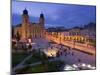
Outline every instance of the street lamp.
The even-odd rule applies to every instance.
[[[61,45],[61,31],[60,34],[60,45],[61,47],[59,48],[63,47]]]
[[[75,48],[75,39],[73,39],[73,48]]]

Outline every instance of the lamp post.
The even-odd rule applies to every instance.
[[[73,39],[73,48],[75,48],[75,39]]]
[[[61,31],[60,34],[60,50],[62,46],[61,45]]]
[[[61,43],[61,32],[60,34],[60,45]]]

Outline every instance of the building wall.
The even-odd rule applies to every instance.
[[[34,38],[34,39],[39,38],[43,38],[44,36],[45,27],[44,26],[44,19],[43,14],[40,14],[40,16],[39,21],[40,19],[39,23],[30,23],[28,13],[29,12],[25,9],[23,12],[22,19],[23,17],[22,23],[19,27],[15,27],[14,30],[14,34],[16,34],[18,32],[20,35],[22,40],[23,39]],[[41,17],[41,15],[42,15],[42,16]],[[42,21],[43,21],[43,22],[42,23]]]
[[[43,38],[44,36],[44,29],[38,24],[35,24],[31,25],[26,26],[28,27],[20,26],[22,27],[17,27],[13,30],[16,30],[14,31],[15,33],[15,35],[18,31],[21,36],[21,39],[30,38],[28,37],[37,38]]]

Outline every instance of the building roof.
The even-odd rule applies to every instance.
[[[28,14],[28,10],[26,8],[23,10],[23,14],[27,14],[26,15]]]

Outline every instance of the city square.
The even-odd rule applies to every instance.
[[[34,73],[53,72],[68,71],[87,70],[95,70],[96,68],[96,31],[95,14],[95,7],[93,6],[70,5],[56,4],[43,3],[33,2],[34,3],[28,2],[19,2],[13,1],[12,6],[13,6],[12,11],[12,22],[14,22],[12,26],[12,41],[11,39],[12,45],[12,74],[21,74]],[[70,16],[68,20],[72,18],[71,23],[67,23],[67,21],[63,21],[61,20],[67,19],[65,15],[66,12],[70,12],[73,14],[72,9],[73,11],[82,10],[87,11],[85,12],[74,12],[77,14],[74,14],[75,16]],[[58,17],[60,16],[56,16],[56,15],[58,13],[54,10],[62,10],[62,6],[64,8],[63,10],[64,12],[60,12],[61,16],[60,22],[59,20]],[[73,22],[74,18],[78,14],[81,14],[77,16],[79,16],[82,17],[82,20],[78,20],[78,22]],[[15,5],[19,4],[20,11],[19,9],[15,10],[16,6],[14,8],[14,3]],[[30,8],[34,6],[37,7],[37,10],[34,9],[34,14],[33,12]],[[52,8],[52,12],[51,11],[50,4],[51,6],[55,6],[53,10]],[[39,20],[36,23],[34,22],[35,18]],[[94,16],[93,17],[93,20],[90,20],[90,16]],[[27,7],[26,7],[22,4],[27,4]],[[90,12],[88,11],[94,12],[90,15]],[[85,23],[85,19],[86,18],[87,18],[86,21],[88,23]],[[50,18],[47,18],[52,16],[53,21],[52,19]],[[18,17],[18,16],[22,18],[20,20]],[[73,24],[69,26],[66,25],[69,24]],[[53,15],[51,15],[55,13],[57,13],[55,15]],[[35,14],[35,16],[33,17],[31,16]],[[38,11],[38,17],[36,16],[37,14]],[[83,13],[86,17],[84,18]],[[68,8],[66,10],[66,7],[70,7]],[[78,23],[79,21],[79,25],[77,25]],[[47,23],[51,23],[51,27],[50,24]],[[73,8],[70,10],[68,9]],[[36,6],[39,5],[41,5],[40,6]],[[89,14],[89,16],[86,15]],[[17,16],[16,14],[17,12]]]

